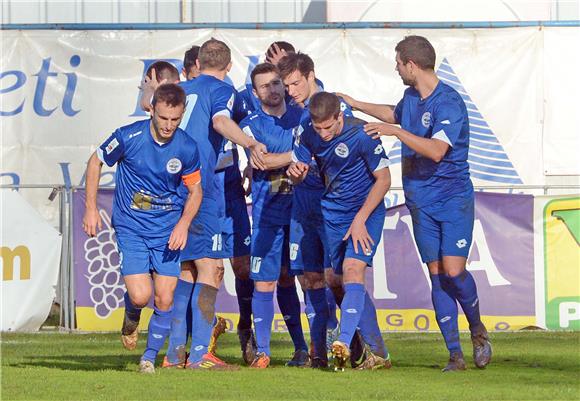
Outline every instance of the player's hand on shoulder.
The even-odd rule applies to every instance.
[[[368,231],[364,220],[358,217],[358,214],[354,219],[346,234],[343,238],[343,241],[347,241],[350,236],[353,242],[355,253],[359,254],[360,253],[366,254],[368,255],[372,253],[372,249],[374,242]]]
[[[97,232],[102,229],[102,220],[100,214],[96,208],[87,208],[83,217],[82,227],[85,232],[88,236],[92,237],[96,236]]]
[[[382,136],[392,136],[396,135],[398,128],[391,124],[379,122],[371,122],[364,125],[364,131],[374,139],[376,139]]]
[[[183,250],[186,246],[188,231],[188,225],[184,223],[181,219],[176,225],[173,230],[168,241],[168,246],[170,250]]]

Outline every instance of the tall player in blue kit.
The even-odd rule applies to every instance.
[[[130,318],[135,317],[148,302],[152,294],[151,281],[152,276],[155,293],[154,312],[150,322],[146,349],[141,359],[139,369],[143,373],[153,373],[155,359],[169,333],[174,291],[180,271],[179,257],[187,242],[187,229],[198,210],[202,199],[200,161],[196,143],[183,131],[178,128],[185,108],[185,94],[178,85],[166,84],[159,87],[154,93],[151,119],[140,121],[118,129],[103,143],[91,157],[87,165],[86,208],[82,227],[88,235],[94,236],[101,227],[101,221],[96,202],[100,173],[103,163],[112,166],[118,163],[112,220],[121,257],[121,270],[130,300],[126,306],[125,314]],[[187,197],[177,194],[181,187],[186,189]]]
[[[310,322],[314,348],[313,364],[327,365],[326,348],[330,346],[338,334],[338,327],[334,324],[335,329],[324,333],[325,321],[330,319],[324,307],[325,301],[329,297],[324,288],[325,279],[339,306],[344,295],[341,276],[334,273],[330,265],[329,252],[326,242],[326,235],[322,222],[323,218],[320,203],[325,188],[316,163],[312,160],[311,167],[304,181],[295,187],[293,214],[291,225],[291,266],[293,270],[303,271],[306,290],[307,314]],[[279,62],[282,77],[289,93],[296,104],[302,105],[304,109],[298,134],[310,124],[309,107],[310,98],[323,89],[315,75],[313,62],[307,54],[289,54]],[[360,327],[364,340],[370,347],[370,351],[384,358],[385,348],[376,319],[376,311],[370,298],[365,304],[365,311],[361,320]],[[374,358],[366,359],[367,353],[358,331],[351,346],[352,365],[370,369]],[[341,111],[348,116],[352,116],[351,108],[341,100]],[[327,342],[323,341],[326,333]]]
[[[360,102],[349,97],[349,102],[356,108],[385,122],[368,124],[365,128],[368,134],[376,137],[382,135],[396,136],[402,143],[402,167],[403,185],[407,206],[411,212],[415,240],[423,261],[428,266],[432,285],[432,299],[438,324],[451,357],[443,371],[454,371],[466,369],[458,331],[458,301],[469,323],[473,348],[474,363],[479,368],[484,368],[491,360],[492,351],[486,328],[481,321],[476,283],[465,267],[471,243],[474,218],[474,193],[467,162],[469,145],[469,121],[466,107],[459,93],[438,79],[434,71],[436,57],[434,48],[425,37],[409,36],[396,45],[396,68],[404,84],[409,86],[397,107]],[[390,124],[401,124],[399,128]]]
[[[352,117],[344,117],[340,100],[336,95],[321,91],[313,96],[309,106],[311,122],[304,130],[293,150],[294,163],[288,169],[288,175],[298,182],[306,178],[313,156],[324,179],[325,188],[322,200],[324,223],[332,265],[338,275],[342,275],[345,293],[341,306],[340,336],[332,345],[332,352],[336,369],[344,369],[346,362],[350,357],[349,347],[367,304],[372,301],[366,292],[364,283],[366,267],[372,265],[372,260],[381,236],[386,212],[383,200],[390,186],[389,161],[379,140],[373,140],[365,134],[362,121]],[[386,357],[370,354],[372,368],[390,367],[390,356],[385,348],[382,352]],[[376,324],[376,314],[371,316],[365,318],[373,318]]]
[[[231,118],[235,99],[235,89],[223,80],[231,67],[231,53],[226,44],[216,39],[212,39],[205,42],[200,49],[198,59],[201,74],[198,78],[181,84],[187,95],[187,106],[181,127],[198,142],[201,161],[204,167],[202,175],[202,183],[204,195],[200,212],[190,226],[188,244],[182,253],[182,269],[196,269],[197,278],[193,288],[178,287],[176,294],[174,320],[165,366],[181,367],[185,362],[185,351],[186,335],[183,328],[186,324],[185,315],[189,298],[192,311],[192,341],[186,367],[193,369],[227,369],[231,367],[208,351],[214,318],[217,292],[223,277],[223,266],[221,262],[220,245],[222,231],[219,218],[224,188],[216,186],[215,170],[220,152],[224,149],[226,139],[251,150],[252,161],[256,164],[261,165],[261,155],[268,152],[264,146],[243,133]],[[188,291],[192,292],[188,298]]]
[[[289,275],[289,230],[293,188],[283,168],[278,167],[265,170],[254,169],[252,186],[253,216],[251,277],[255,283],[255,287],[252,306],[258,353],[250,366],[254,368],[265,368],[269,366],[271,329],[274,313],[273,294],[277,284],[278,299],[280,310],[284,316],[298,317],[297,321],[285,320],[295,347],[294,356],[287,366],[302,366],[307,363],[308,348],[305,341],[299,317],[300,313],[300,305],[296,292],[294,277]],[[268,63],[263,63],[256,66],[251,75],[255,93],[260,102],[260,108],[244,119],[240,125],[245,133],[266,145],[270,153],[264,157],[267,168],[270,155],[287,153],[292,149],[293,132],[299,122],[302,110],[296,107],[286,105],[284,98],[285,91],[276,67]]]

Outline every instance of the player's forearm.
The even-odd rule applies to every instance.
[[[390,188],[391,182],[390,171],[388,168],[384,168],[378,174],[374,174],[376,179],[363,205],[357,214],[357,218],[359,218],[366,222],[367,219],[380,203],[382,203],[386,194]]]
[[[86,196],[85,205],[86,209],[97,209],[97,194],[100,178],[102,166],[103,163],[99,159],[95,151],[91,156],[87,164],[86,175],[86,179],[85,190]]]
[[[201,182],[188,187],[189,191],[183,210],[179,223],[189,226],[197,214],[199,210],[201,204],[203,192],[202,191]]]
[[[281,168],[289,166],[292,162],[292,155],[291,151],[284,153],[270,153],[264,155],[264,159],[266,166],[268,170],[272,170]]]
[[[401,128],[395,127],[395,136],[402,142],[417,153],[434,161],[434,162],[439,163],[443,158],[449,147],[447,143],[436,139],[424,138],[413,134]]]
[[[223,136],[227,139],[243,147],[244,148],[248,148],[252,146],[257,142],[252,138],[246,135],[233,120],[227,117],[222,115],[217,116],[213,117],[213,127],[219,134]]]
[[[353,109],[358,110],[368,115],[376,118],[380,120],[388,123],[395,124],[396,122],[394,112],[394,106],[390,105],[387,105],[370,103],[354,100],[352,105]]]

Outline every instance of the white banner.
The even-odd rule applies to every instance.
[[[408,34],[428,36],[438,55],[436,68],[439,78],[459,89],[470,111],[471,135],[470,165],[475,183],[484,185],[513,184],[545,185],[545,174],[567,173],[580,174],[575,149],[580,148],[578,114],[571,109],[580,77],[571,73],[562,79],[560,58],[549,55],[566,55],[566,60],[578,60],[571,50],[580,28],[533,27],[501,29],[444,29],[424,30],[380,29],[326,30],[226,30],[128,31],[3,31],[0,85],[2,93],[1,111],[2,147],[2,183],[83,185],[86,160],[98,144],[117,127],[146,117],[138,107],[138,85],[147,66],[157,59],[168,59],[180,67],[183,53],[194,44],[201,44],[212,36],[224,40],[232,48],[233,68],[228,79],[238,88],[245,83],[254,64],[263,60],[263,52],[273,40],[287,40],[314,59],[317,76],[329,91],[342,91],[362,100],[394,104],[402,97],[404,87],[395,69],[395,44]],[[394,186],[400,185],[400,145],[387,141],[393,163]],[[113,174],[105,170],[101,185],[112,184]],[[38,197],[34,201],[35,206],[45,206],[46,199]]]
[[[61,235],[44,220],[23,198],[18,192],[4,188],[1,192],[2,230],[1,249],[2,283],[1,287],[2,313],[0,331],[29,330],[38,330],[48,316],[55,294],[55,288],[57,284],[61,247]]]

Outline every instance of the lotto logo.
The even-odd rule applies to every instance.
[[[467,244],[467,243],[466,239],[462,239],[458,241],[457,240],[456,246],[461,249],[465,247]]]

